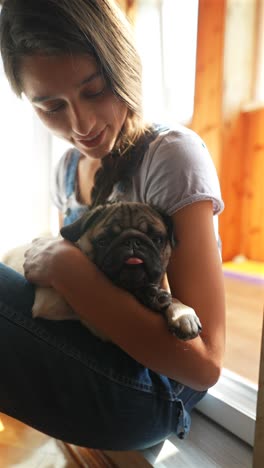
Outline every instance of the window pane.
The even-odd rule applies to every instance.
[[[27,242],[49,229],[49,171],[48,138],[47,133],[36,119],[31,106],[25,99],[18,99],[11,90],[3,71],[2,63],[0,60],[0,103],[1,152],[0,165],[0,184],[1,216],[3,220],[7,220],[6,225],[1,228],[0,256],[9,249],[22,243]]]
[[[138,14],[136,25],[136,34],[137,46],[142,60],[143,70],[143,86],[144,110],[146,118],[153,121],[172,123],[178,122],[185,123],[190,122],[193,112],[194,91],[195,79],[196,47],[198,4],[198,0],[139,0]]]

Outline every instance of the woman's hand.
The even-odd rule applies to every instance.
[[[79,250],[73,244],[60,238],[37,238],[32,241],[30,248],[25,252],[24,273],[27,280],[39,286],[46,287],[52,286],[56,272],[56,266],[58,262],[62,263],[66,254],[73,250]]]

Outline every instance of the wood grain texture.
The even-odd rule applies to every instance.
[[[242,112],[244,141],[243,168],[243,180],[242,203],[241,209],[242,213],[240,238],[241,246],[241,250],[248,259],[260,261],[264,261],[264,168],[264,107]]]
[[[225,122],[222,139],[222,151],[220,177],[220,182],[223,200],[225,204],[225,208],[219,219],[219,229],[222,242],[222,251],[223,261],[231,261],[237,254],[242,254],[241,245],[242,202],[243,194],[244,167],[242,163],[244,147],[242,118],[240,112],[230,120]]]
[[[6,415],[0,413],[0,468],[76,468],[80,467],[66,450],[64,444],[40,432],[35,430],[28,426]]]
[[[228,261],[238,254],[243,254],[241,242],[242,242],[241,232],[242,227],[245,172],[244,162],[248,156],[245,151],[247,135],[247,130],[244,126],[243,118],[241,114],[244,105],[252,99],[253,92],[254,72],[256,49],[256,20],[258,1],[254,0],[247,1],[243,0],[228,0],[225,21],[224,75],[224,86],[222,98],[223,129],[222,138],[222,148],[220,170],[220,180],[225,207],[224,211],[220,218],[220,232],[223,245],[223,260]]]
[[[195,131],[203,138],[212,156],[214,162],[217,169],[220,168],[222,120],[223,71],[224,43],[224,35],[226,4],[225,0],[212,1],[210,0],[199,0],[198,26],[196,64],[196,75],[194,105],[194,115],[190,126]]]
[[[225,209],[220,218],[220,233],[223,245],[223,261],[231,259],[240,253],[250,260],[264,261],[264,185],[263,181],[264,167],[264,108],[258,108],[242,112],[236,117],[225,131],[224,138],[224,147],[221,171],[221,185],[223,197],[225,201]]]
[[[253,282],[225,277],[224,281],[225,285],[226,307],[226,349],[224,363],[224,367],[257,384],[258,382],[260,355],[262,319],[264,300],[264,286],[260,284]]]

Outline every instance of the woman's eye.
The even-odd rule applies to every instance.
[[[91,84],[85,88],[83,89],[82,94],[84,97],[90,99],[99,96],[103,95],[107,87],[106,82],[102,74],[100,72],[95,78]]]
[[[84,98],[91,99],[98,97],[104,94],[106,89],[106,87],[104,84],[103,86],[97,87],[96,88],[83,91],[82,95],[83,93]]]
[[[92,99],[103,95],[105,90],[105,88],[102,89],[102,90],[95,92],[88,92],[84,93],[84,97],[88,99]]]
[[[49,109],[43,109],[43,111],[45,114],[46,115],[51,115],[55,114],[64,108],[64,104],[61,104],[53,108]]]

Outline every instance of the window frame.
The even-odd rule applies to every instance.
[[[253,447],[254,443],[254,438],[256,418],[256,413],[258,386],[245,379],[239,375],[232,372],[224,368],[220,378],[216,385],[212,387],[204,398],[196,407],[200,412]]]

